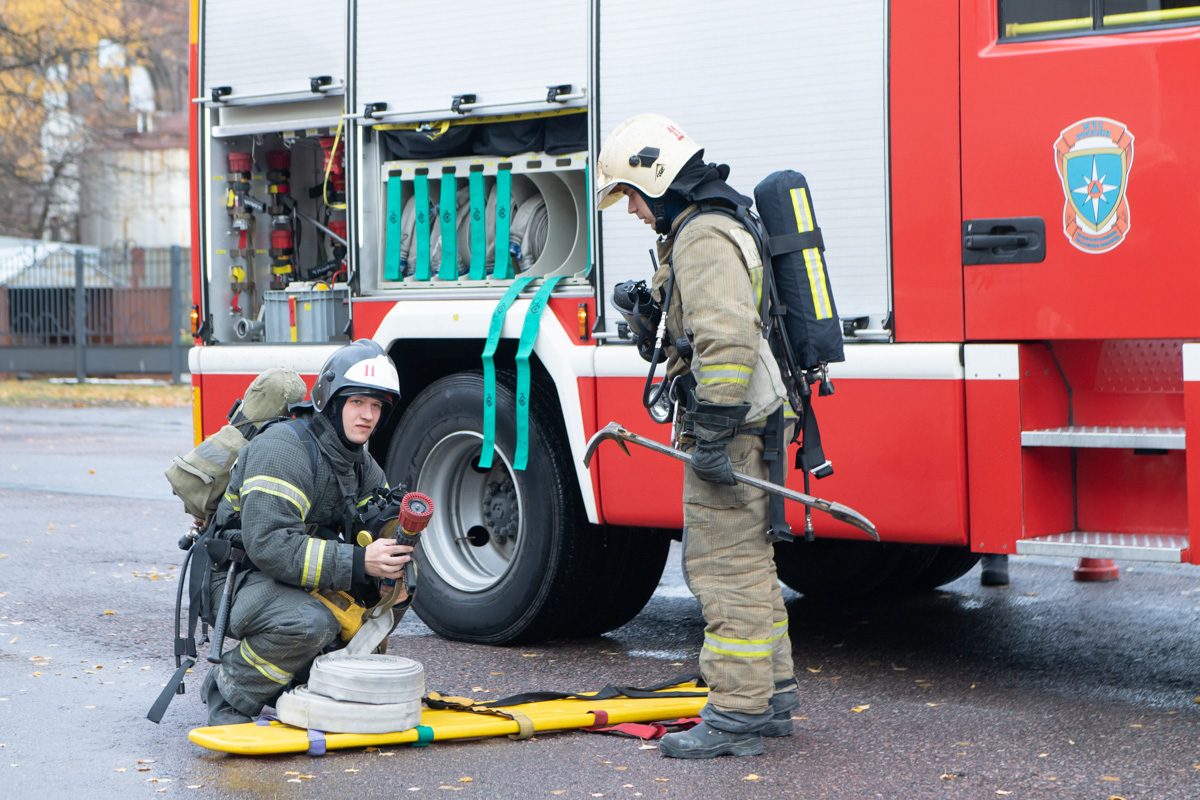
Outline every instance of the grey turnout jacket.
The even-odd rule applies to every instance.
[[[697,382],[696,396],[699,401],[720,405],[751,404],[744,425],[749,428],[782,406],[787,396],[775,358],[761,333],[762,259],[751,235],[734,219],[723,213],[700,213],[699,205],[689,206],[673,221],[671,232],[657,244],[660,266],[652,281],[656,297],[661,301],[672,266],[676,277],[668,314],[668,329],[673,337],[685,335],[692,341],[693,356],[685,362],[673,347],[668,348],[668,378],[690,371]],[[785,417],[792,417],[790,406],[785,409]]]
[[[324,525],[326,537],[345,520],[346,508],[337,475],[354,490],[356,506],[361,507],[387,484],[384,472],[365,450],[351,450],[343,445],[331,423],[320,413],[308,418],[308,428],[318,448],[317,466],[314,480],[311,450],[287,424],[276,424],[259,434],[239,453],[228,488],[215,514],[218,525],[239,514],[244,551],[254,565],[277,581],[307,590],[349,590],[354,583],[366,582],[364,548],[318,535],[318,528]],[[356,479],[354,465],[360,454],[365,463],[361,486]]]

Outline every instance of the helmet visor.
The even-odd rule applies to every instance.
[[[601,171],[598,176],[600,185],[596,192],[597,205],[599,210],[607,209],[620,202],[626,196],[622,188],[622,183],[615,178]]]

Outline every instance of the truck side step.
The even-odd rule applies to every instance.
[[[1135,561],[1182,563],[1184,553],[1188,548],[1188,536],[1178,535],[1134,534],[1124,533],[1100,533],[1076,531],[1019,540],[1016,543],[1016,552],[1023,555],[1027,554],[1076,558],[1102,558]]]
[[[1058,447],[1126,449],[1133,448],[1167,450],[1186,450],[1186,436],[1184,428],[1164,427],[1080,426],[1067,426],[1021,432],[1021,445],[1028,447]]]

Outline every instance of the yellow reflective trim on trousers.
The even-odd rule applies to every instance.
[[[313,545],[319,543],[319,548],[316,557],[315,572],[311,586],[314,590],[318,587],[323,565],[323,560],[327,542],[322,539],[310,538],[307,544],[301,580],[301,587],[309,587],[309,577],[313,564]]]
[[[773,655],[773,650],[757,651],[736,651],[715,647],[706,642],[703,647],[705,649],[715,653],[743,658],[750,658],[769,657]]]
[[[280,497],[294,504],[301,513],[302,518],[306,518],[312,505],[305,494],[293,485],[277,478],[264,475],[257,475],[243,482],[241,489],[242,496],[256,491]]]
[[[244,660],[260,672],[263,676],[276,683],[286,685],[294,675],[283,670],[258,656],[244,639],[239,650]]]
[[[780,639],[786,634],[786,630],[782,630],[765,639],[741,639],[725,637],[705,632],[705,640],[709,639],[733,646],[738,646],[763,645],[770,644]],[[781,625],[786,627],[786,623],[777,623],[772,627],[777,629]]]
[[[769,638],[752,640],[724,637],[705,632],[704,649],[723,655],[745,658],[758,658],[772,656],[774,645],[787,635],[787,622],[773,624],[773,629],[781,629]],[[765,645],[771,649],[760,649]]]
[[[804,250],[804,258],[814,304],[816,319],[820,320],[832,317],[832,305],[829,298],[829,293],[822,267],[819,250],[814,247]],[[798,231],[802,233],[814,230],[814,226],[809,198],[806,190],[802,188],[791,189],[790,193],[796,218]]]

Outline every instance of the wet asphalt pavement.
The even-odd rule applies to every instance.
[[[230,798],[523,797],[830,798],[1171,798],[1200,798],[1200,571],[1190,567],[1124,564],[1119,582],[1075,584],[1067,560],[1012,558],[1010,588],[980,588],[977,569],[942,590],[913,598],[827,606],[787,592],[802,705],[792,738],[767,741],[763,757],[690,762],[668,761],[636,740],[577,732],[542,734],[527,742],[498,739],[334,752],[326,756],[240,757],[208,752],[188,742],[187,732],[205,719],[198,695],[203,665],[157,727],[143,717],[173,669],[171,617],[181,554],[174,544],[189,521],[161,475],[171,457],[192,447],[188,409],[0,409],[0,798],[226,797]],[[528,690],[589,690],[610,683],[644,685],[696,670],[702,624],[698,605],[683,587],[676,549],[657,594],[634,622],[604,637],[517,648],[470,646],[442,641],[411,614],[392,637],[390,651],[423,663],[428,688],[487,699]]]

